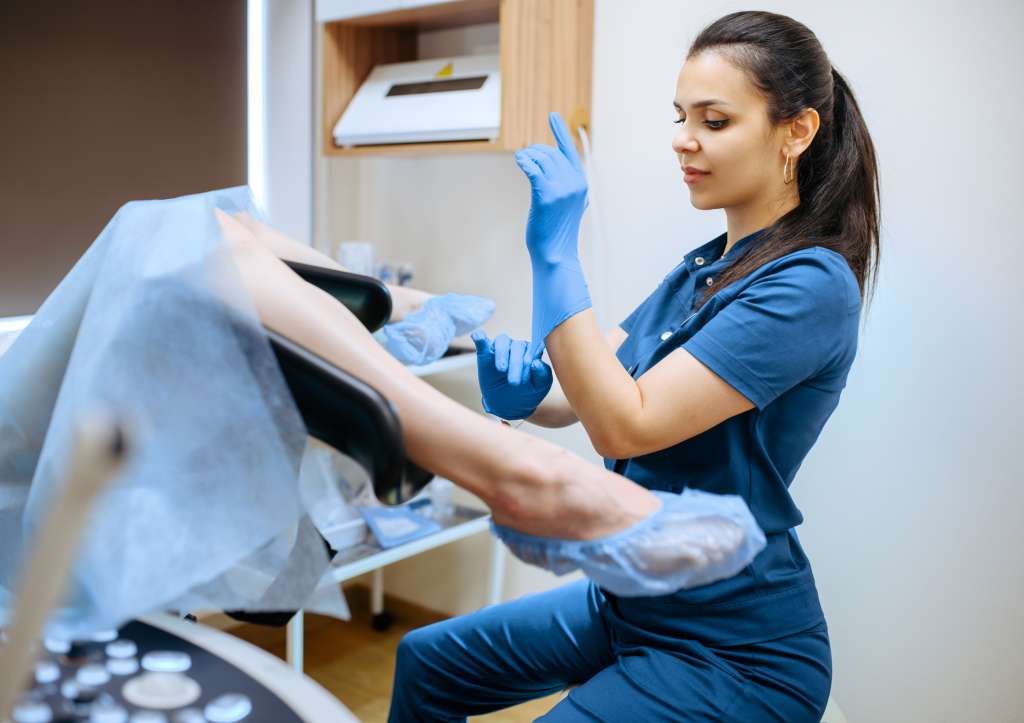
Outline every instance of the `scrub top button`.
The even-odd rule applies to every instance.
[[[697,257],[694,259],[694,263],[698,266],[703,266],[706,260],[702,257]]]
[[[668,339],[672,336],[672,332],[670,331],[665,331],[660,335],[660,339],[661,341],[665,341]]]
[[[706,280],[706,285],[710,287],[714,282],[712,277],[708,277]]]

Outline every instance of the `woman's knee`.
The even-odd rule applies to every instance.
[[[450,651],[445,651],[443,641],[449,637],[444,630],[446,620],[438,623],[415,629],[405,634],[400,641],[396,653],[396,683],[401,677],[406,685],[421,684],[442,674],[440,662],[452,659],[453,655]]]

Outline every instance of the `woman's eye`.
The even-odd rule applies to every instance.
[[[710,129],[715,130],[719,130],[725,127],[728,122],[727,120],[708,120],[704,122]],[[672,122],[676,124],[681,124],[685,122],[686,118],[681,118]]]

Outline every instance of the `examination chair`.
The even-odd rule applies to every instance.
[[[348,456],[360,465],[372,479],[375,496],[382,504],[395,505],[408,501],[433,478],[433,474],[417,466],[405,457],[399,419],[391,403],[371,386],[321,358],[282,335],[267,328],[268,338],[285,381],[310,436]],[[285,262],[303,279],[328,293],[351,311],[371,333],[381,327],[390,317],[392,306],[390,294],[385,285],[374,278],[295,262]],[[275,627],[285,626],[297,611],[261,613],[232,610],[224,613],[240,621]],[[324,541],[331,558],[337,553]]]
[[[271,346],[309,435],[357,461],[372,476],[376,498],[383,504],[395,505],[407,502],[433,478],[433,474],[414,464],[405,457],[399,420],[391,403],[372,387],[279,334],[268,330]],[[305,280],[322,289],[348,308],[370,332],[377,331],[390,317],[392,306],[390,294],[384,284],[374,278],[293,262],[286,263]]]
[[[79,534],[70,535],[70,529],[81,530],[94,497],[115,475],[125,455],[125,441],[116,427],[117,437],[98,439],[94,428],[92,454],[72,458],[69,501],[60,500],[57,526],[42,537],[48,541],[44,562],[62,559],[62,564],[33,564],[25,600],[46,602],[19,606],[19,610],[35,611],[17,627],[18,650],[0,648],[0,721],[9,716],[14,723],[60,720],[127,721],[130,714],[155,716],[154,708],[167,712],[158,719],[222,721],[251,721],[255,723],[296,723],[356,721],[347,709],[317,685],[260,650],[217,632],[161,613],[125,623],[120,630],[85,640],[60,643],[49,639],[40,653],[26,642],[37,635],[59,592],[54,579],[65,577]],[[274,331],[265,330],[272,350],[308,434],[355,460],[371,478],[376,498],[385,505],[408,502],[433,476],[406,459],[398,416],[392,404],[371,386]],[[291,269],[344,304],[371,332],[385,323],[391,315],[391,297],[385,286],[372,278],[290,262]],[[248,622],[283,626],[295,612],[263,613],[231,612],[227,614]],[[240,334],[245,343],[262,343],[261,336]],[[111,458],[103,465],[98,463],[101,451]],[[135,666],[131,671],[121,669],[129,662]],[[8,667],[19,672],[8,679]],[[74,518],[75,524],[59,524]]]

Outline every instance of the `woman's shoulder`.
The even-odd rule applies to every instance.
[[[820,246],[810,246],[790,253],[773,260],[756,269],[749,277],[751,285],[762,283],[777,283],[794,284],[810,295],[822,301],[830,300],[843,306],[848,313],[859,311],[861,303],[860,289],[857,279],[845,257],[833,250]]]

